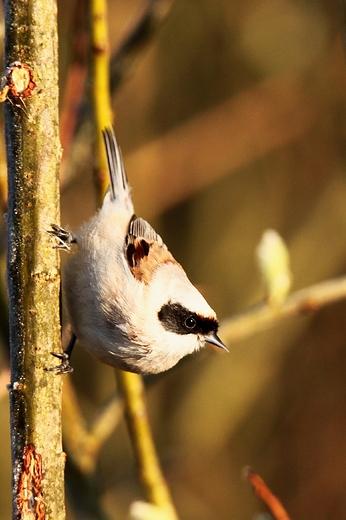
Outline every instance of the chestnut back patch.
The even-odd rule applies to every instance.
[[[126,250],[126,254],[128,263],[130,268],[139,267],[141,261],[144,257],[148,256],[150,248],[150,244],[146,240],[142,239],[135,239],[134,241],[129,243]]]
[[[129,237],[129,241],[126,250],[126,257],[131,272],[136,279],[146,284],[148,284],[152,275],[160,265],[171,262],[177,264],[176,261],[164,245],[154,241],[147,241],[142,238]]]

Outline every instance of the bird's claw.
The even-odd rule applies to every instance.
[[[71,367],[69,362],[70,356],[65,352],[59,353],[51,352],[52,355],[57,358],[61,360],[61,361],[60,365],[54,366],[56,367],[45,368],[46,371],[53,371],[57,373],[58,374],[65,374],[73,372],[73,367]]]
[[[62,227],[55,224],[51,224],[51,229],[47,230],[47,233],[55,238],[57,242],[54,246],[55,249],[60,249],[70,251],[72,243],[76,243],[76,239],[72,233],[68,230]]]

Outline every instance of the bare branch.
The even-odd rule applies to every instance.
[[[159,29],[167,18],[174,3],[174,0],[150,0],[146,9],[135,25],[129,32],[118,49],[112,56],[110,64],[111,88],[112,95],[116,91],[143,51],[153,39]]]
[[[280,308],[273,308],[269,306],[264,302],[256,305],[248,310],[223,321],[220,330],[220,334],[225,341],[230,343],[244,339],[260,331],[271,327],[287,318],[311,313],[326,305],[330,304],[339,300],[346,298],[346,276],[338,278],[324,281],[293,293],[288,297]]]
[[[142,378],[137,374],[121,371],[117,371],[117,379],[124,395],[125,403],[126,418],[137,462],[138,470],[142,483],[146,491],[147,500],[159,508],[166,512],[168,520],[178,520],[168,488],[162,473],[152,437],[149,421],[144,398],[144,388]]]
[[[94,176],[98,203],[100,204],[107,188],[109,183],[107,168],[107,163],[103,140],[102,131],[112,123],[112,117],[110,93],[109,88],[109,50],[107,20],[106,0],[90,0],[90,13],[91,25],[90,29],[91,37],[91,68],[89,78],[92,88],[92,102],[96,140],[96,149],[94,169]]]
[[[254,491],[268,508],[272,514],[275,520],[291,520],[281,503],[279,499],[274,495],[260,476],[254,472],[251,468],[247,467],[243,471],[245,479],[249,481],[253,487]]]
[[[64,382],[63,399],[63,436],[67,451],[74,463],[78,468],[80,472],[86,475],[92,475],[95,470],[98,460],[99,453],[104,443],[114,430],[118,424],[123,411],[122,403],[118,395],[113,396],[111,400],[104,406],[95,422],[88,428],[81,413],[73,387],[69,378]]]
[[[117,380],[124,396],[127,422],[137,460],[140,476],[146,492],[148,500],[167,513],[169,520],[178,520],[170,494],[162,473],[152,437],[144,397],[144,388],[141,375],[116,370]],[[107,34],[105,4],[104,0],[93,0],[91,8],[92,12],[92,21],[94,25],[92,29],[93,53],[92,80],[94,85],[93,90],[93,101],[94,117],[98,142],[96,162],[99,166],[99,172],[102,173],[103,163],[105,159],[105,154],[101,130],[110,124],[110,101],[108,77],[108,70],[106,66]],[[105,179],[98,176],[98,201],[105,190]]]
[[[5,0],[5,60],[7,66],[26,58],[21,70],[30,70],[39,89],[23,99],[26,88],[11,91],[11,102],[5,100],[5,128],[8,169],[8,211],[7,215],[8,245],[7,275],[8,279],[11,362],[11,380],[10,391],[13,476],[13,520],[26,511],[46,520],[63,520],[65,516],[63,471],[65,460],[61,443],[61,379],[44,370],[52,363],[50,352],[61,350],[59,310],[59,295],[60,283],[58,255],[45,231],[51,222],[59,222],[59,193],[58,174],[61,151],[58,134],[58,95],[57,8],[54,0],[29,0],[23,4],[12,0]]]

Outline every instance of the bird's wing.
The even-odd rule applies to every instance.
[[[131,272],[136,279],[146,284],[149,283],[151,277],[157,268],[161,265],[170,262],[177,263],[167,248],[162,239],[148,223],[143,219],[134,217],[130,222],[129,231],[126,240],[126,258]]]
[[[138,238],[141,238],[149,242],[154,241],[158,242],[159,244],[164,245],[162,239],[155,231],[148,222],[141,218],[133,217],[130,223],[129,227],[129,231],[128,235]]]

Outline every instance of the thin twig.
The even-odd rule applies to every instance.
[[[346,275],[338,278],[333,279],[322,282],[292,293],[285,301],[281,307],[277,309],[273,309],[264,302],[256,305],[244,312],[222,321],[220,329],[220,335],[226,343],[230,343],[244,339],[260,331],[271,327],[290,317],[297,316],[301,316],[312,313],[322,307],[342,299],[346,298]]]
[[[131,70],[144,50],[152,40],[167,17],[173,4],[174,0],[150,0],[145,11],[131,30],[117,50],[112,54],[110,66],[108,62],[108,48],[104,44],[104,37],[105,18],[97,19],[97,27],[92,28],[93,49],[91,57],[91,66],[97,76],[96,81],[92,83],[94,105],[98,105],[96,116],[101,119],[96,123],[98,128],[102,130],[106,126],[110,124],[110,116],[104,113],[107,106],[111,106],[107,99],[109,95],[109,82],[111,86],[111,94],[114,95]],[[67,128],[66,137],[65,152],[63,160],[61,179],[65,186],[81,168],[86,168],[92,161],[92,155],[89,151],[92,146],[92,134],[89,130],[89,103],[83,98],[77,111],[78,96],[83,90],[80,85],[84,72],[82,63],[78,54],[83,46],[83,36],[79,30],[79,39],[75,38],[73,42],[76,47],[76,58],[72,64],[67,89],[62,116],[62,133]],[[96,170],[95,178],[97,185],[98,198],[102,197],[106,188],[107,180],[104,158]],[[94,0],[91,8],[94,14],[93,19],[97,18],[102,4]],[[101,154],[103,153],[101,139],[97,144]],[[74,132],[74,140],[73,145],[69,140]],[[99,72],[102,73],[103,80],[98,80]],[[109,66],[109,72],[104,69]],[[70,114],[70,106],[73,110]]]
[[[92,425],[88,427],[81,412],[74,389],[69,378],[65,378],[63,392],[63,439],[69,456],[82,474],[87,475],[93,475],[95,471],[100,451],[105,442],[115,429],[119,423],[123,411],[122,402],[118,395],[114,395],[105,405]]]
[[[146,9],[139,19],[130,30],[117,50],[112,56],[110,64],[111,88],[111,94],[115,92],[133,67],[140,55],[156,35],[158,30],[166,19],[171,10],[174,0],[150,0]]]
[[[94,175],[98,203],[100,204],[110,181],[109,180],[107,170],[107,163],[102,133],[105,128],[109,127],[112,122],[112,115],[110,94],[109,87],[109,50],[107,20],[107,4],[106,0],[90,0],[90,22],[91,44],[91,62],[90,79],[92,87],[92,101],[96,138],[95,170]]]
[[[60,129],[61,143],[64,152],[61,167],[61,182],[64,182],[65,162],[69,154],[81,109],[81,104],[86,102],[85,91],[85,83],[87,75],[87,38],[85,18],[86,18],[86,4],[85,0],[78,0],[75,5],[71,31],[71,61],[68,68],[66,82],[63,95],[62,108],[60,115]]]
[[[116,372],[118,383],[121,388],[125,401],[127,422],[138,464],[139,473],[147,495],[148,500],[166,512],[170,520],[178,520],[170,494],[161,470],[152,437],[144,397],[144,388],[142,378],[137,374],[129,373],[117,370]],[[93,53],[92,77],[93,87],[93,104],[97,137],[97,160],[99,173],[96,177],[97,188],[99,204],[106,187],[106,178],[103,176],[107,170],[102,134],[102,130],[110,124],[111,112],[110,106],[109,83],[107,55],[108,45],[106,19],[106,5],[104,0],[92,0],[91,4]]]
[[[279,499],[274,495],[260,476],[254,472],[251,468],[247,467],[248,468],[244,468],[243,472],[245,479],[249,481],[253,487],[254,491],[268,508],[275,519],[276,520],[291,520]]]
[[[144,385],[141,377],[136,374],[121,371],[117,371],[117,381],[122,390],[125,401],[125,407],[127,422],[137,462],[139,475],[146,492],[147,500],[167,513],[168,517],[172,520],[178,519],[168,488],[162,473],[153,440],[146,407],[144,397]]]

